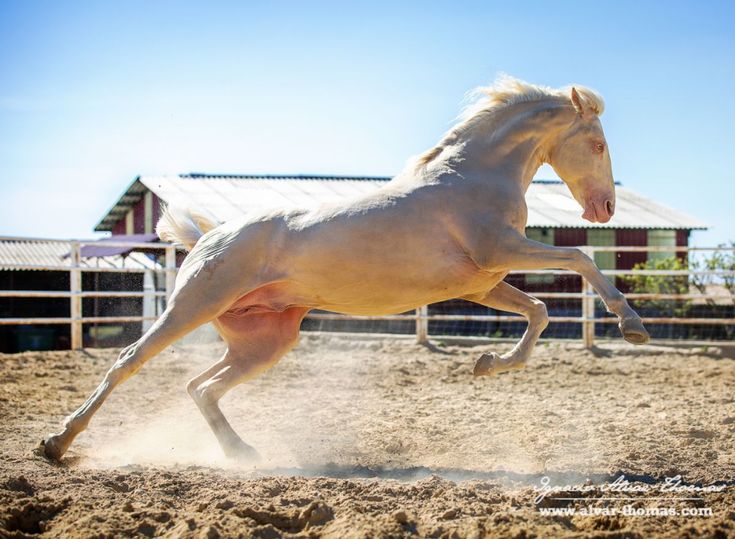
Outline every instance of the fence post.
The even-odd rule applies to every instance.
[[[417,343],[424,344],[428,342],[428,306],[423,306],[416,309],[416,337]]]
[[[170,245],[165,248],[165,290],[167,306],[168,308],[168,302],[174,290],[176,274],[175,272],[176,266],[176,248],[172,245]]]
[[[582,325],[583,341],[585,348],[589,349],[594,347],[595,333],[595,301],[594,290],[586,279],[582,276],[582,292],[584,296],[582,300],[582,316],[583,320]],[[594,249],[589,246],[585,246],[580,249],[590,258],[594,259]]]
[[[149,319],[144,319],[141,324],[142,332],[144,333],[152,326],[153,322],[150,318],[154,317],[158,314],[157,309],[157,298],[155,294],[156,290],[154,274],[152,270],[145,270],[143,276],[143,290],[144,294],[142,298],[143,307],[142,312],[143,317]]]
[[[70,276],[70,294],[71,342],[71,350],[79,350],[83,348],[82,300],[81,296],[82,288],[81,253],[81,248],[79,242],[73,240],[70,244],[70,259],[71,263]]]

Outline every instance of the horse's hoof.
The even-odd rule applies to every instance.
[[[524,362],[513,362],[509,360],[504,360],[499,354],[492,352],[491,353],[483,354],[476,362],[473,371],[473,376],[491,376],[502,372],[519,369],[524,366]]]
[[[40,446],[41,450],[46,457],[52,460],[60,460],[65,452],[65,448],[63,448],[59,442],[59,435],[52,435],[41,441]]]
[[[225,453],[226,457],[234,461],[247,464],[256,463],[262,460],[261,456],[255,448],[241,441],[241,442],[235,445],[225,448]]]
[[[640,318],[628,318],[620,322],[619,327],[624,339],[628,342],[637,345],[647,343],[650,339],[649,334],[645,328]]]
[[[496,366],[499,361],[499,356],[493,352],[488,354],[483,354],[476,362],[473,370],[473,374],[475,377],[482,376],[489,376],[494,374]]]

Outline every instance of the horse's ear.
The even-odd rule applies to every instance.
[[[580,116],[584,115],[584,108],[580,96],[575,87],[571,87],[571,93],[570,97],[573,105],[577,112]]]

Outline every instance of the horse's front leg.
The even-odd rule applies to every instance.
[[[557,247],[530,240],[515,231],[507,231],[501,240],[494,264],[517,270],[560,269],[575,271],[584,277],[601,297],[608,311],[619,316],[619,327],[625,340],[634,344],[643,344],[649,340],[649,335],[637,313],[629,305],[625,297],[600,271],[591,259],[577,248]]]
[[[547,310],[544,303],[521,291],[505,282],[500,282],[496,287],[487,292],[469,295],[462,298],[494,309],[511,312],[523,315],[528,321],[527,329],[521,339],[512,350],[505,354],[499,355],[495,353],[483,354],[477,361],[474,368],[474,376],[490,375],[509,370],[522,368],[530,356],[532,350],[539,337],[548,324]]]

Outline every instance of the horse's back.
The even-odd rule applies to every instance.
[[[353,202],[307,210],[288,210],[230,221],[210,231],[200,239],[183,264],[177,282],[178,287],[200,290],[192,297],[213,294],[212,301],[229,308],[278,311],[294,305],[358,314],[375,314],[405,311],[423,304],[459,296],[483,287],[492,279],[478,267],[452,236],[438,206],[421,201],[421,193],[403,193],[386,190]],[[242,298],[259,298],[251,302]]]

